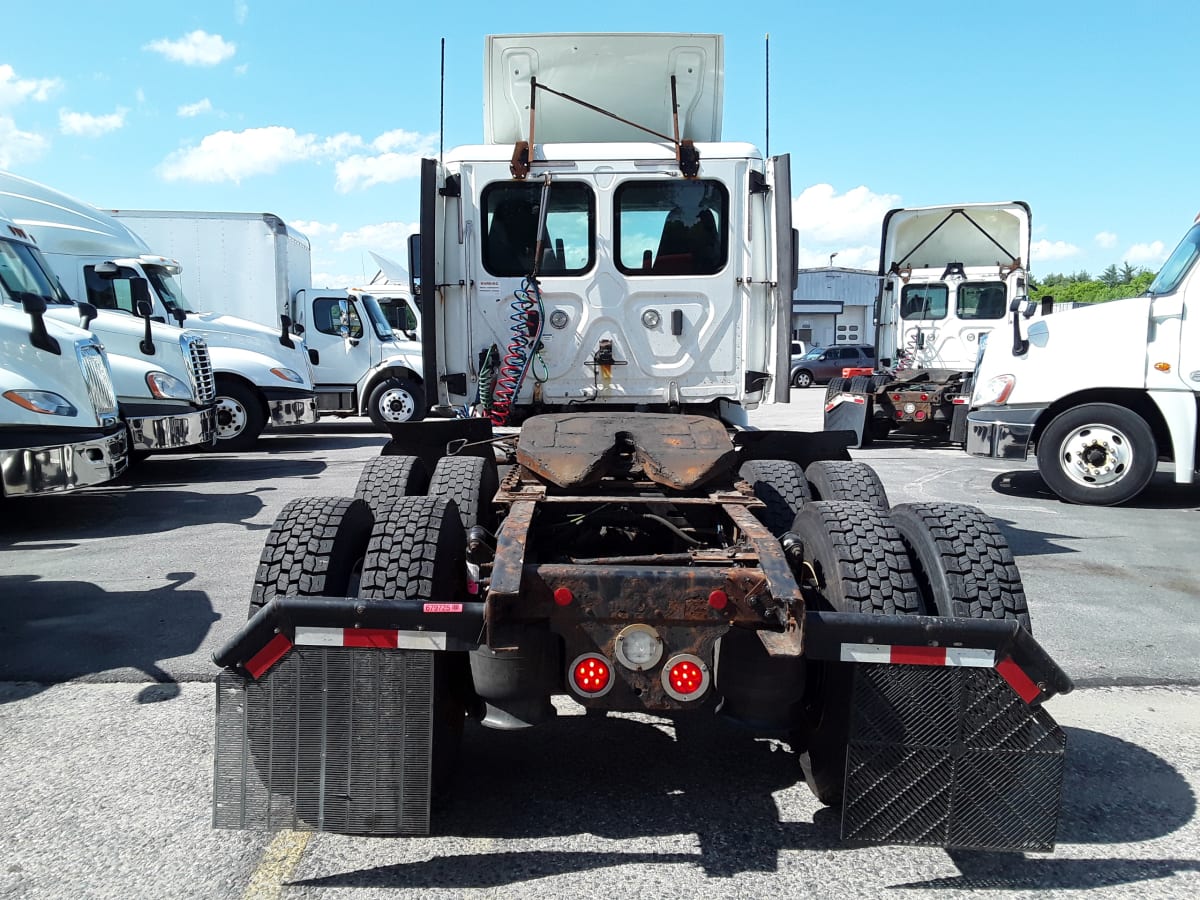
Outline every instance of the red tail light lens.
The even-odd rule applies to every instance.
[[[569,674],[569,681],[573,690],[582,697],[599,697],[607,693],[613,687],[613,674],[611,665],[605,658],[597,654],[584,654],[573,661]]]
[[[671,658],[663,668],[662,683],[667,694],[677,700],[686,701],[700,698],[708,688],[711,679],[709,669],[706,663],[698,657],[691,654],[680,654]]]

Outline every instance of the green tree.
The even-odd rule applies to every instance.
[[[1115,264],[1110,264],[1102,273],[1099,277],[1099,281],[1109,288],[1114,288],[1122,282],[1121,274]]]
[[[1139,272],[1139,270],[1134,267],[1126,260],[1121,267],[1121,283],[1131,283]]]

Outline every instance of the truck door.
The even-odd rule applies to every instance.
[[[309,326],[305,335],[308,347],[316,351],[317,361],[314,365],[315,382],[320,385],[354,385],[370,366],[370,350],[373,340],[368,320],[357,300],[343,295],[314,296],[309,299]]]

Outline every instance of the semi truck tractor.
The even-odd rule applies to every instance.
[[[197,311],[179,287],[179,261],[153,253],[137,234],[108,214],[50,188],[11,174],[0,173],[0,202],[19,223],[35,236],[69,296],[97,307],[103,327],[122,328],[136,334],[142,327],[137,318],[147,319],[154,341],[181,343],[187,335],[192,347],[203,341],[205,361],[193,376],[201,402],[212,407],[210,433],[202,445],[222,451],[251,450],[265,427],[315,423],[317,416],[308,361],[301,338],[277,319],[273,328],[227,316]],[[145,282],[148,315],[144,316],[130,289],[139,281]]]
[[[56,298],[56,284],[36,247],[22,228],[0,217],[0,497],[3,501],[61,493],[107,482],[119,476],[127,466],[127,433],[118,415],[117,397],[104,351],[94,334],[45,316],[47,306]]]
[[[822,802],[841,806],[843,834],[849,839],[989,847],[1049,848],[1054,840],[1066,740],[1043,704],[1072,683],[1030,635],[1027,603],[1010,550],[995,524],[976,508],[945,504],[890,504],[875,472],[849,458],[844,434],[753,431],[746,410],[788,396],[789,320],[796,273],[789,160],[720,138],[724,45],[719,35],[493,35],[485,43],[485,141],[422,162],[420,231],[408,264],[421,305],[425,383],[438,404],[470,415],[391,426],[392,439],[363,470],[354,497],[309,497],[287,504],[268,535],[251,594],[248,621],[219,652],[214,820],[218,827],[295,828],[370,834],[424,833],[438,826],[432,798],[454,793],[454,763],[467,716],[497,729],[554,728],[554,697],[565,694],[592,713],[637,711],[702,725],[719,715],[748,729],[789,735],[802,775]],[[738,771],[712,772],[712,791],[738,791]]]
[[[1035,304],[1026,303],[1012,313],[1014,339],[1010,342],[995,336],[989,340],[976,368],[968,422],[966,451],[976,456],[1022,460],[1035,451],[1038,471],[1046,485],[1065,501],[1082,504],[1113,505],[1131,501],[1144,490],[1163,461],[1173,464],[1175,483],[1193,484],[1198,476],[1200,378],[1200,216],[1142,296],[1077,308],[1037,319],[1026,318]]]
[[[316,385],[317,404],[322,415],[346,416],[369,415],[378,427],[422,419],[429,408],[416,332],[394,327],[379,302],[370,291],[312,287],[311,250],[308,238],[276,216],[268,213],[130,210],[113,210],[113,214],[159,248],[183,261],[182,283],[189,296],[199,296],[224,313],[266,324],[285,316],[303,329]]]
[[[893,431],[942,437],[957,445],[964,442],[973,370],[983,342],[994,329],[1003,328],[1011,301],[1026,294],[1031,215],[1028,203],[1019,202],[977,203],[890,210],[883,220],[880,257],[880,291],[874,307],[876,366],[830,379],[826,391],[825,428],[854,430],[860,445],[886,437]]]

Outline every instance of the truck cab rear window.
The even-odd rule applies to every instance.
[[[900,308],[900,317],[906,320],[936,320],[946,318],[948,306],[948,288],[943,284],[925,284],[923,285],[907,285],[902,289]]]
[[[542,183],[502,182],[484,187],[481,198],[483,215],[482,258],[484,268],[492,275],[517,277],[531,274],[538,245],[538,227],[542,194]],[[595,195],[585,183],[554,181],[550,187],[549,200],[541,242],[541,258],[536,272],[540,275],[580,275],[591,269],[594,260],[595,232]]]
[[[617,268],[624,273],[634,275],[711,275],[723,270],[728,260],[728,191],[718,181],[690,180],[666,183],[659,181],[629,181],[618,187],[615,193],[615,235]]]
[[[960,320],[992,320],[1004,318],[1007,311],[1007,292],[1005,284],[994,282],[989,283],[962,283],[957,290],[956,313]]]

